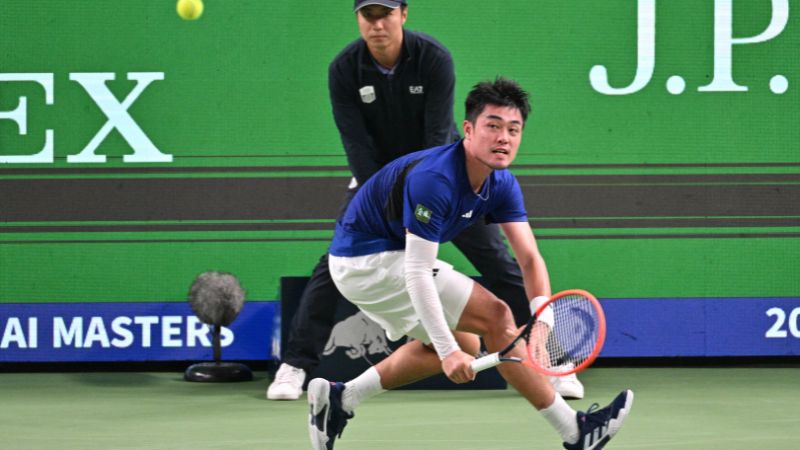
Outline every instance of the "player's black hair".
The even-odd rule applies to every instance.
[[[474,124],[476,119],[483,111],[487,105],[491,105],[517,108],[520,112],[522,116],[524,124],[530,111],[529,94],[515,81],[498,76],[494,81],[483,81],[475,85],[466,98],[465,107],[465,119]]]

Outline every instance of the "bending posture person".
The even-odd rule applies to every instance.
[[[507,305],[485,288],[437,258],[439,245],[452,239],[473,223],[484,219],[500,224],[518,260],[528,298],[552,294],[547,269],[527,220],[521,189],[515,177],[507,169],[517,155],[529,109],[528,94],[514,81],[501,78],[476,85],[467,97],[463,140],[454,144],[428,149],[398,158],[376,173],[356,195],[337,224],[329,255],[330,274],[342,294],[366,315],[382,326],[391,340],[406,335],[415,338],[353,380],[343,383],[316,378],[308,384],[309,432],[314,449],[331,449],[359,403],[375,395],[441,372],[456,383],[468,382],[476,377],[470,365],[475,358],[458,343],[464,332],[481,335],[489,351],[497,351],[513,340],[518,330]],[[574,411],[543,376],[522,364],[502,364],[497,367],[501,375],[542,414],[563,439],[565,449],[601,449],[619,430],[632,407],[633,391],[624,390],[605,408],[590,407],[588,413]],[[525,358],[523,345],[514,350],[516,357]]]
[[[343,49],[329,66],[329,88],[333,114],[354,177],[344,203],[343,210],[359,187],[383,166],[398,157],[418,150],[455,142],[460,138],[453,119],[455,78],[452,58],[448,50],[431,36],[403,29],[409,10],[405,0],[355,0],[354,9],[361,37]],[[329,275],[327,253],[319,260],[302,295],[291,325],[282,362],[267,392],[267,398],[273,400],[297,400],[301,395],[306,375],[317,367],[334,324],[337,300],[340,295]],[[508,253],[497,225],[475,220],[471,226],[464,229],[452,241],[479,272],[486,287],[509,305],[518,325],[524,324],[529,316],[528,300],[518,265]],[[584,388],[575,375],[550,379],[559,392],[566,398],[583,398]]]

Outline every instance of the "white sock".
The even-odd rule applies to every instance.
[[[345,383],[345,389],[342,395],[342,407],[346,412],[351,412],[361,403],[365,400],[386,391],[382,387],[379,374],[375,367],[371,367],[354,379]]]
[[[579,437],[579,432],[576,418],[578,414],[564,400],[558,393],[555,393],[555,398],[553,403],[548,407],[540,411],[545,418],[561,436],[564,442],[571,443],[577,442]]]

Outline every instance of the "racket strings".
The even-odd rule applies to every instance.
[[[549,369],[558,372],[566,372],[578,366],[591,357],[598,339],[598,334],[600,329],[598,313],[593,303],[581,295],[567,295],[550,304],[554,314],[554,324],[553,329],[546,338],[547,339],[545,347],[547,351],[546,359],[550,360],[544,364],[549,365]],[[532,335],[531,339],[538,338]]]

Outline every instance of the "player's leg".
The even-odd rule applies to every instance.
[[[283,359],[273,382],[267,390],[267,398],[271,400],[297,400],[301,395],[305,376],[319,365],[319,356],[327,342],[334,324],[337,301],[341,295],[329,275],[327,253],[319,259],[302,294],[295,314],[292,321]]]
[[[342,406],[345,411],[350,413],[361,403],[371,397],[387,390],[395,389],[438,374],[442,373],[442,364],[437,354],[430,344],[426,344],[419,340],[414,339],[401,346],[390,355],[358,377],[344,384],[345,389],[342,398]],[[453,332],[456,340],[463,351],[470,354],[476,354],[479,350],[479,340],[477,335],[461,332]]]
[[[451,242],[459,249],[481,275],[481,284],[503,301],[508,304],[518,326],[524,325],[530,316],[529,301],[525,292],[521,271],[517,262],[513,259],[504,242],[498,224],[489,224],[479,221],[470,226]]]
[[[529,301],[525,292],[521,271],[517,262],[511,256],[504,242],[499,226],[495,224],[489,224],[479,221],[464,230],[453,242],[456,246],[474,266],[482,276],[482,285],[507,304],[510,308],[517,326],[521,326],[525,324],[530,316]],[[550,377],[548,380],[562,397],[573,399],[584,398],[584,387],[575,374],[562,377]],[[548,345],[559,345],[556,341]]]
[[[331,257],[331,273],[344,295],[386,330],[389,337],[406,334],[425,342],[430,342],[405,288],[404,252],[385,252],[385,253],[352,258]],[[499,350],[513,340],[518,331],[507,305],[487,290],[442,261],[436,261],[434,281],[445,316],[451,329],[482,335],[489,351]],[[394,388],[439,372],[441,368],[441,361],[429,349],[417,343],[412,343],[375,366],[384,388]],[[553,404],[554,392],[546,379],[526,366],[509,364],[500,366],[501,374],[539,410]],[[522,347],[515,350],[520,358],[525,356]]]
[[[509,363],[497,366],[499,372],[514,388],[534,406],[562,437],[565,448],[572,450],[600,448],[619,431],[632,406],[633,394],[630,390],[623,391],[606,408],[598,409],[596,404],[585,413],[574,411],[553,388],[545,377],[525,365]],[[517,330],[507,306],[487,290],[476,283],[471,296],[459,319],[457,329],[482,335],[488,351],[497,351],[504,347],[516,337]],[[520,345],[511,352],[511,356],[526,358],[524,346]]]
[[[336,437],[340,435],[349,420],[354,417],[354,410],[362,402],[389,389],[393,389],[442,372],[441,362],[436,352],[429,346],[418,340],[413,340],[403,345],[375,366],[371,367],[354,379],[345,383],[333,382],[320,378],[312,379],[308,387],[308,400],[310,407],[308,427],[310,439],[314,449],[320,450],[332,447]],[[455,337],[463,351],[475,353],[479,350],[479,341],[476,335],[460,332],[454,332]]]
[[[514,321],[508,306],[476,282],[469,300],[460,317],[457,328],[459,330],[481,335],[489,352],[498,351],[513,341],[518,333],[518,328]],[[521,364],[502,364],[497,367],[501,375],[537,409],[542,409],[552,404],[554,400],[554,391],[547,379],[530,368]],[[512,355],[526,359],[524,346],[520,345],[512,351]]]
[[[390,390],[442,373],[441,361],[435,351],[430,344],[425,344],[419,340],[412,340],[396,350],[388,357],[374,365],[380,377],[382,389]],[[462,351],[474,355],[479,352],[479,341],[478,336],[471,333],[454,332],[455,337]],[[353,408],[357,405],[353,404]]]
[[[353,410],[363,401],[386,390],[405,385],[441,372],[441,362],[436,352],[424,342],[429,342],[405,287],[404,266],[404,252],[394,251],[355,257],[329,257],[330,272],[337,286],[346,298],[385,330],[388,338],[395,340],[406,334],[416,338],[397,349],[389,356],[354,379],[346,383],[332,382],[319,378],[310,381],[308,388],[309,414],[309,434],[313,446],[320,449],[330,447],[353,415]],[[474,281],[462,276],[455,284],[447,283],[454,279],[443,274],[454,272],[451,265],[437,261],[435,282],[439,292],[449,291],[448,325],[454,328],[471,291]],[[479,349],[479,341],[476,335],[455,331],[455,337],[463,351],[475,354]]]

